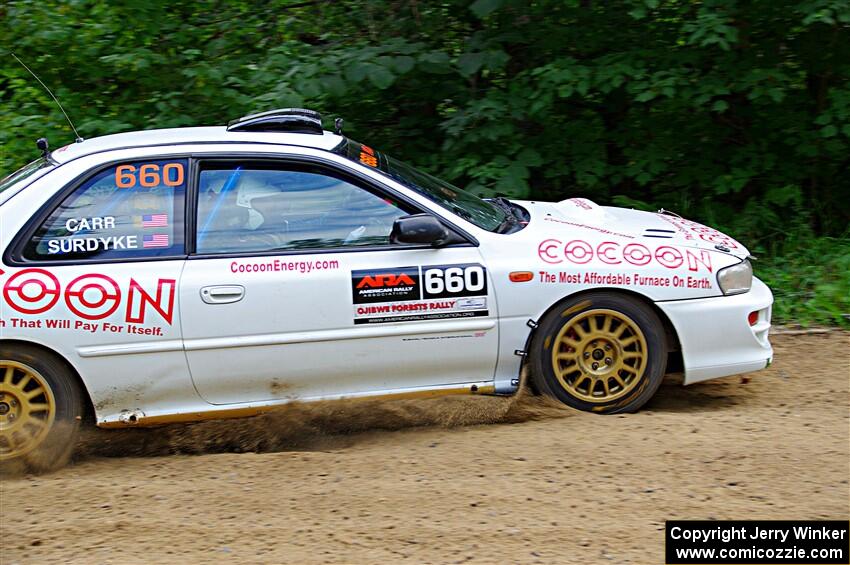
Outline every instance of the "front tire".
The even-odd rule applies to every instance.
[[[613,292],[596,292],[566,299],[542,318],[531,345],[530,359],[533,384],[541,392],[579,410],[607,414],[637,411],[654,395],[662,382],[666,367],[667,346],[663,324],[652,308],[639,300]]]
[[[66,464],[75,447],[83,412],[83,403],[79,387],[69,368],[59,359],[49,353],[27,346],[5,346],[0,346],[0,472],[44,472],[57,469]]]

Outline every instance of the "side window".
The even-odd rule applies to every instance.
[[[183,220],[186,182],[188,167],[185,159],[121,163],[99,172],[82,184],[59,205],[25,245],[22,257],[32,260],[68,261],[72,260],[156,257],[184,254],[183,235]]]
[[[206,167],[200,171],[197,231],[197,253],[251,252],[302,249],[320,249],[388,244],[394,220],[409,213],[398,204],[336,177],[313,169],[285,170],[248,164]]]

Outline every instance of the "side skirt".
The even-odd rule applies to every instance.
[[[195,422],[207,420],[250,417],[269,412],[279,407],[295,402],[370,400],[391,400],[425,398],[454,395],[492,395],[496,392],[493,381],[431,387],[371,392],[346,395],[300,398],[296,397],[245,404],[237,404],[227,407],[209,405],[209,410],[204,406],[197,409],[179,412],[154,412],[146,413],[139,409],[125,410],[98,421],[96,426],[104,428],[147,427],[175,423]]]

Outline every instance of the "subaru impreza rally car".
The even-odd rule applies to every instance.
[[[765,368],[773,359],[769,338],[772,292],[753,275],[746,248],[725,234],[675,215],[606,207],[576,197],[557,203],[478,198],[372,148],[323,129],[319,114],[290,108],[239,118],[227,126],[145,131],[106,136],[68,145],[39,159],[0,182],[0,464],[46,469],[61,465],[71,453],[80,422],[90,418],[100,427],[140,426],[257,414],[288,402],[364,397],[397,397],[448,394],[513,394],[525,365],[538,391],[578,409],[602,413],[634,412],[655,394],[667,369],[683,371],[685,384]]]

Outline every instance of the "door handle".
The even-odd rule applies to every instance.
[[[238,302],[244,297],[245,289],[242,285],[220,285],[218,286],[210,286],[202,287],[200,291],[201,297],[204,302],[208,304],[224,304]]]

